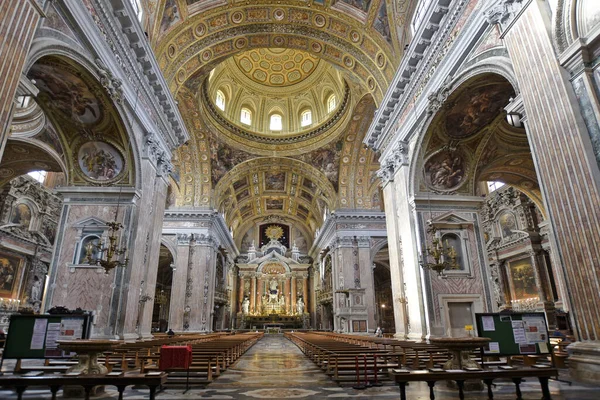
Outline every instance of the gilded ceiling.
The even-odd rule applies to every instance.
[[[315,70],[319,63],[320,59],[306,52],[293,49],[270,48],[260,48],[241,53],[233,57],[235,63],[238,67],[248,78],[257,83],[277,87],[287,86],[297,84],[301,82],[309,76]]]
[[[174,158],[178,183],[173,189],[176,206],[212,207],[223,212],[237,242],[257,225],[270,218],[296,226],[309,241],[321,224],[324,211],[345,208],[379,209],[381,204],[375,172],[378,167],[377,156],[361,144],[377,104],[382,99],[401,57],[407,25],[404,21],[411,1],[337,1],[325,0],[267,1],[149,0],[146,4],[150,20],[148,30],[159,64],[172,91],[178,99],[181,112],[193,137],[188,144],[177,151]],[[267,124],[273,112],[283,115],[283,129],[274,131]],[[240,123],[241,108],[251,110],[251,123]],[[300,125],[301,113],[309,109],[313,119],[308,125]],[[223,93],[226,101],[224,109],[215,106],[216,91]],[[326,99],[334,93],[338,101],[334,110],[327,109]]]

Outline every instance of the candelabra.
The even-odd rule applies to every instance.
[[[129,261],[127,257],[122,262],[120,257],[127,252],[127,248],[123,246],[119,248],[117,244],[118,237],[117,233],[123,226],[121,223],[116,221],[106,223],[109,228],[108,243],[107,247],[100,243],[96,244],[89,242],[86,246],[86,262],[90,264],[94,263],[102,267],[107,275],[112,269],[118,267],[126,267]],[[93,249],[97,249],[100,254],[100,256],[94,260],[93,257]]]
[[[432,240],[431,244],[423,249],[422,251],[420,263],[421,267],[424,268],[436,271],[440,276],[444,270],[451,269],[459,269],[460,267],[457,263],[457,253],[454,247],[449,245],[447,239],[444,246],[442,242],[441,238],[435,236],[436,228],[431,224],[427,231],[432,236]],[[433,258],[434,262],[428,262],[429,257]]]

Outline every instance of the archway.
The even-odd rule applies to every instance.
[[[418,222],[422,247],[433,247],[433,240],[439,240],[447,251],[452,247],[456,254],[452,268],[441,272],[446,279],[435,279],[431,272],[425,272],[425,288],[432,294],[427,304],[432,334],[443,334],[463,327],[454,327],[453,316],[461,306],[465,314],[461,320],[473,318],[472,312],[495,311],[499,308],[522,308],[522,300],[527,299],[526,309],[550,312],[554,310],[555,294],[552,289],[558,277],[548,271],[556,271],[557,265],[548,265],[552,237],[546,226],[544,205],[525,128],[517,113],[506,114],[505,108],[512,110],[517,95],[511,84],[503,77],[491,72],[471,77],[454,89],[431,120],[424,135],[418,153],[419,162],[413,171],[417,196]],[[516,294],[520,275],[534,284]],[[422,266],[433,261],[425,249],[422,253]],[[502,189],[493,193],[488,187],[488,181],[492,186],[507,185]],[[445,260],[452,260],[447,252]],[[496,304],[491,298],[499,299]]]

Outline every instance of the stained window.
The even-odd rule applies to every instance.
[[[487,184],[489,193],[490,193],[497,190],[505,185],[503,182],[493,181],[487,181]]]
[[[225,111],[225,97],[222,91],[218,90],[216,94],[215,103],[218,108],[223,111]]]
[[[247,108],[242,108],[241,111],[240,118],[240,122],[247,125],[251,125],[252,121],[252,111]]]
[[[426,15],[428,8],[432,1],[433,0],[420,0],[416,7],[413,19],[411,24],[411,28],[413,35],[419,27],[423,21]]]
[[[307,111],[302,112],[301,117],[301,127],[304,127],[312,124],[312,112],[309,110],[305,110]]]
[[[282,129],[282,116],[279,114],[272,114],[270,118],[270,130],[275,131],[281,131]]]
[[[33,171],[28,173],[28,175],[32,177],[38,181],[39,182],[43,184],[45,180],[47,173],[47,172],[42,170],[40,171]]]

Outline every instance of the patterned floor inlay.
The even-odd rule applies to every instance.
[[[207,387],[193,388],[183,395],[183,389],[168,389],[156,395],[158,400],[192,399],[227,399],[231,400],[272,399],[399,399],[399,389],[395,386],[372,387],[361,391],[346,387],[340,387],[303,355],[295,345],[281,336],[275,335],[267,335],[253,347],[232,366]],[[569,385],[562,382],[551,381],[550,385],[553,400],[598,400],[600,387],[578,384]],[[424,382],[410,385],[407,389],[407,397],[411,400],[429,400],[429,388]],[[521,386],[524,400],[539,400],[541,396],[538,380],[528,379]],[[494,399],[506,400],[515,398],[515,389],[513,384],[506,382],[497,382],[497,386],[494,390]],[[443,400],[458,399],[458,392],[438,383],[435,388],[436,399]],[[148,390],[127,388],[124,398],[128,400],[148,399]],[[46,390],[28,390],[22,399],[51,399],[51,394]],[[118,393],[108,386],[105,393],[93,399],[118,399]],[[470,400],[488,399],[485,392],[468,392],[465,397]],[[16,393],[6,390],[0,390],[0,399],[17,399]]]

